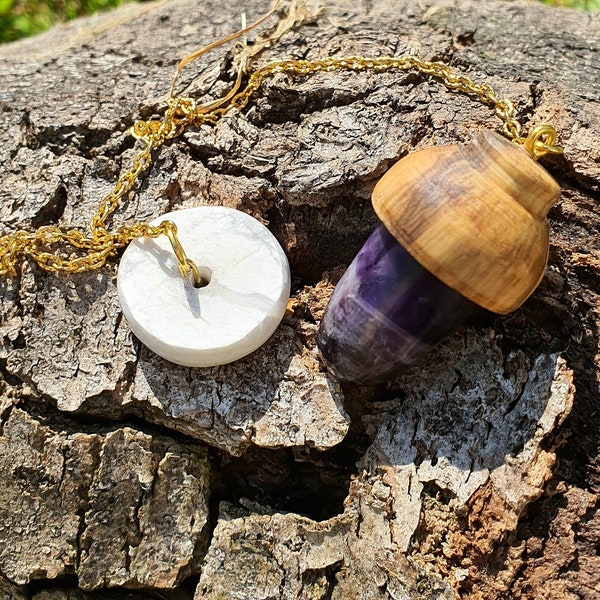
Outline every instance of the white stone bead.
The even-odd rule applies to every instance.
[[[131,243],[124,253],[119,265],[117,281],[119,298],[124,315],[134,334],[151,350],[170,361],[185,366],[206,367],[229,363],[249,354],[263,344],[274,332],[284,315],[290,291],[290,271],[286,256],[272,233],[256,219],[240,211],[224,207],[204,206],[167,213],[153,222],[153,226],[168,219],[176,224],[180,241],[189,259],[193,260],[203,274],[210,274],[210,282],[205,287],[195,288],[190,278],[184,280],[180,275],[174,253],[167,237],[137,239]]]

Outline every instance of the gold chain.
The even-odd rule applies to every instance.
[[[382,72],[395,71],[414,71],[439,80],[450,89],[467,95],[492,108],[503,123],[503,131],[513,141],[523,145],[535,157],[563,151],[554,145],[555,135],[553,128],[546,126],[536,129],[525,139],[520,136],[521,126],[515,118],[515,108],[510,100],[498,97],[488,84],[477,84],[463,74],[456,74],[444,63],[421,60],[411,55],[399,57],[367,58],[355,56],[341,59],[327,58],[320,60],[287,60],[272,62],[252,72],[243,90],[223,101],[197,106],[193,99],[177,97],[169,99],[165,113],[161,120],[137,121],[133,127],[133,135],[141,141],[142,148],[135,157],[129,170],[120,177],[111,192],[101,200],[97,211],[91,221],[89,235],[73,229],[65,230],[56,226],[43,226],[33,232],[20,230],[0,238],[0,275],[16,276],[20,259],[27,257],[47,271],[74,273],[92,270],[103,266],[108,258],[137,238],[168,235],[177,256],[182,276],[187,276],[193,269],[193,263],[186,258],[177,239],[176,227],[171,221],[164,221],[155,227],[143,222],[123,225],[113,231],[107,230],[107,220],[116,210],[124,197],[132,191],[140,175],[151,166],[153,151],[167,141],[180,135],[189,127],[206,123],[215,124],[227,113],[234,109],[241,110],[246,106],[267,77],[280,73],[300,75],[341,70]]]

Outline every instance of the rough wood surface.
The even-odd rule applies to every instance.
[[[3,422],[3,435],[0,450],[0,473],[3,481],[0,535],[0,567],[4,575],[18,585],[42,578],[50,580],[76,573],[83,590],[117,586],[136,587],[173,587],[197,568],[197,561],[206,545],[208,532],[208,467],[205,450],[197,446],[190,447],[126,428],[109,431],[104,435],[56,431],[15,407]]]
[[[553,122],[559,131],[566,156],[546,163],[563,188],[562,201],[551,211],[551,261],[539,290],[515,313],[502,318],[480,314],[418,366],[378,388],[341,385],[322,366],[315,347],[315,330],[336,280],[376,223],[368,198],[378,178],[399,157],[417,148],[468,141],[480,128],[499,126],[490,110],[419,75],[336,72],[296,78],[279,75],[268,81],[244,114],[232,113],[216,126],[195,129],[157,152],[154,168],[114,220],[150,219],[168,210],[201,204],[221,204],[245,210],[270,226],[289,256],[294,278],[294,310],[263,349],[235,364],[213,369],[185,369],[171,365],[138,345],[120,314],[115,287],[116,262],[95,273],[54,277],[25,264],[19,277],[0,281],[0,589],[5,598],[47,600],[162,598],[344,599],[348,598],[591,599],[600,595],[599,317],[600,301],[600,150],[594,133],[600,130],[600,17],[523,1],[413,0],[331,1],[313,23],[289,33],[259,59],[416,53],[425,58],[441,59],[516,101],[523,123]],[[0,233],[52,223],[85,227],[97,204],[134,153],[127,130],[137,115],[156,115],[179,57],[235,29],[243,9],[250,20],[265,9],[261,1],[231,3],[176,1],[127,6],[110,14],[58,27],[44,35],[0,48]],[[183,77],[208,98],[231,85],[230,51],[222,48]]]

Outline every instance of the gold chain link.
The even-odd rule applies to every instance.
[[[220,102],[197,106],[192,98],[170,97],[163,119],[153,121],[137,121],[133,127],[133,135],[142,142],[142,148],[135,157],[129,170],[118,179],[113,190],[102,199],[90,225],[90,232],[87,236],[77,230],[65,230],[56,226],[44,226],[33,232],[20,230],[0,238],[0,275],[16,276],[19,262],[25,257],[34,261],[43,269],[53,272],[77,273],[96,269],[104,265],[108,258],[137,238],[168,235],[171,240],[176,239],[176,229],[173,223],[166,221],[155,227],[143,222],[123,225],[114,231],[107,230],[107,220],[116,211],[124,197],[132,191],[140,175],[151,166],[153,151],[167,141],[180,135],[189,127],[206,123],[215,124],[232,109],[243,110],[267,77],[277,74],[304,75],[342,70],[383,72],[394,71],[414,71],[439,80],[450,89],[467,95],[492,108],[503,123],[503,131],[514,142],[524,144],[526,140],[520,136],[521,126],[515,118],[515,108],[510,100],[498,97],[489,85],[475,83],[465,75],[453,73],[449,66],[441,62],[423,61],[411,55],[396,57],[368,58],[355,56],[339,59],[330,57],[319,60],[283,60],[270,63],[251,73],[243,90],[234,95],[224,104]],[[560,153],[561,149],[553,145],[554,137],[545,131],[530,139],[529,150],[534,156],[551,153]],[[182,274],[187,267],[181,263]]]

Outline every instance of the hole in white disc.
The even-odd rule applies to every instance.
[[[200,281],[198,283],[194,282],[194,287],[199,289],[207,286],[211,282],[212,276],[212,270],[208,267],[202,266],[198,268],[198,272],[200,277]]]

